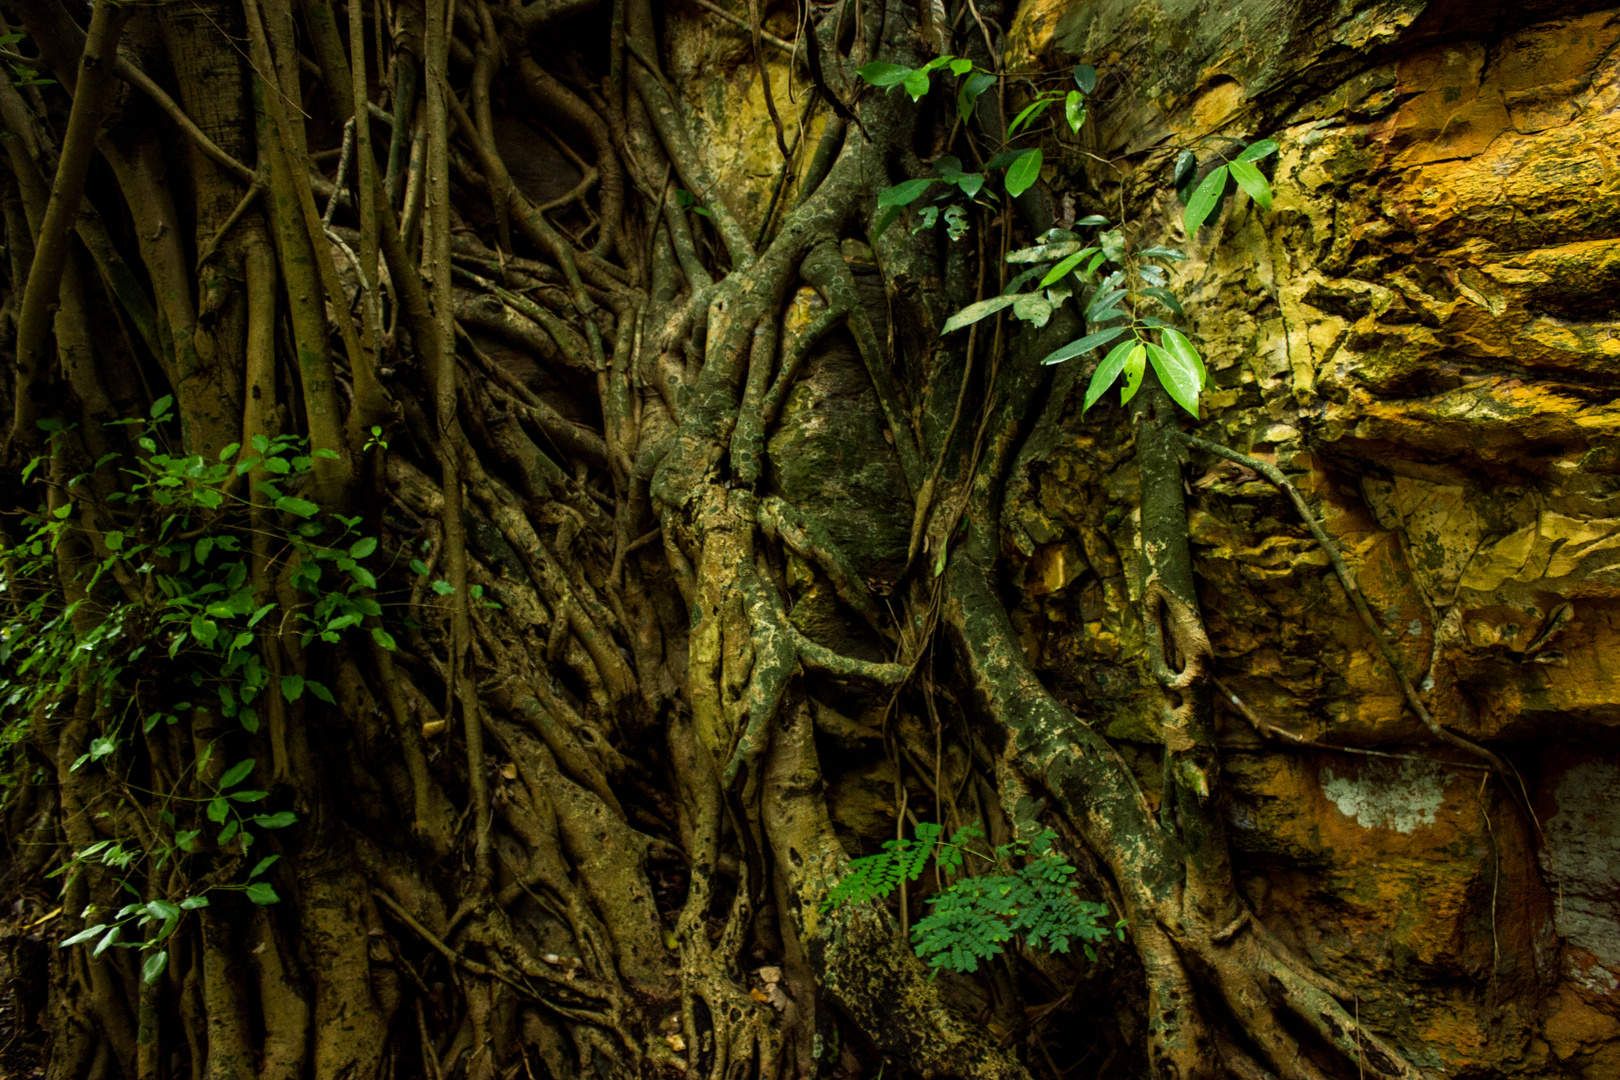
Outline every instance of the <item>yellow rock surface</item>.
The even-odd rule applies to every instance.
[[[1239,878],[1265,921],[1358,995],[1361,1009],[1430,1075],[1608,1080],[1620,1073],[1620,620],[1620,11],[1542,5],[1507,31],[1412,4],[1304,6],[1297,17],[1243,3],[1211,6],[1194,19],[1173,0],[1026,0],[1008,42],[1009,62],[1043,70],[1094,63],[1111,90],[1086,149],[1124,168],[1126,191],[1151,200],[1141,241],[1187,246],[1177,287],[1216,384],[1201,434],[1263,457],[1293,475],[1354,568],[1373,615],[1438,722],[1511,758],[1534,808],[1427,733],[1293,508],[1247,469],[1196,457],[1188,474],[1192,539],[1221,680],[1263,719],[1313,739],[1410,756],[1393,758],[1265,746],[1235,714],[1221,713]],[[1010,490],[1003,520],[1027,538],[1025,588],[1047,634],[1035,650],[1049,677],[1118,738],[1153,739],[1155,701],[1130,690],[1144,682],[1142,629],[1132,621],[1135,467],[1117,409],[1068,418],[1063,439]],[[1189,243],[1163,177],[1180,146],[1195,145],[1208,162],[1214,136],[1279,139],[1271,212],[1233,196],[1202,235]],[[1114,199],[1118,175],[1077,153],[1059,163],[1057,177]],[[1332,59],[1339,49],[1379,49],[1374,66],[1352,71]]]

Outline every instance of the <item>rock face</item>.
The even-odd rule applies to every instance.
[[[1620,1077],[1620,519],[1620,53],[1620,11],[1575,4],[1320,3],[1029,0],[1008,43],[1009,61],[1047,70],[1086,61],[1104,72],[1088,151],[1125,169],[1122,175],[1076,152],[1047,171],[1052,187],[1089,206],[1147,205],[1134,225],[1139,242],[1188,245],[1178,288],[1216,384],[1201,434],[1282,466],[1322,514],[1437,720],[1509,758],[1520,774],[1507,782],[1427,735],[1290,505],[1249,471],[1207,459],[1189,471],[1202,597],[1226,689],[1259,719],[1320,743],[1375,749],[1382,757],[1263,741],[1233,708],[1221,721],[1243,889],[1264,920],[1358,998],[1358,1008],[1432,1076]],[[1130,613],[1133,464],[1119,410],[1070,408],[1060,434],[1010,489],[1005,515],[1024,567],[1026,641],[1055,687],[1120,739],[1149,739],[1131,677],[1142,633]],[[1271,212],[1233,194],[1217,219],[1189,242],[1167,176],[1177,151],[1193,147],[1207,171],[1227,137],[1279,139]],[[1142,784],[1156,790],[1157,750],[1142,746]]]

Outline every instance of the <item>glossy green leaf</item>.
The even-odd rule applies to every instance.
[[[913,70],[892,63],[872,62],[858,69],[856,73],[869,84],[878,87],[890,87],[903,83]]]
[[[1097,251],[1097,248],[1084,248],[1068,256],[1055,265],[1041,280],[1039,287],[1045,288],[1059,281],[1074,270],[1081,261]]]
[[[315,503],[302,499],[290,496],[282,496],[277,498],[275,504],[277,508],[304,518],[310,518],[319,512],[319,508]]]
[[[1230,164],[1231,173],[1241,189],[1263,210],[1270,210],[1272,202],[1272,192],[1269,184],[1257,167],[1250,163],[1239,160]]]
[[[1124,369],[1126,358],[1138,344],[1137,339],[1133,337],[1127,341],[1122,342],[1109,352],[1093,374],[1087,389],[1082,412],[1088,410],[1114,383]]]
[[[270,884],[266,882],[254,882],[246,887],[245,894],[249,900],[255,904],[263,906],[270,905],[278,902],[280,898]]]
[[[1072,73],[1076,84],[1082,92],[1089,95],[1095,90],[1097,79],[1097,73],[1094,67],[1087,65],[1079,65],[1074,68]]]
[[[1228,168],[1224,165],[1215,169],[1199,184],[1188,202],[1184,212],[1184,224],[1190,240],[1215,209],[1224,190],[1228,174]]]
[[[1152,297],[1160,302],[1168,309],[1178,315],[1183,314],[1183,308],[1179,301],[1169,289],[1160,287],[1146,287],[1141,290],[1143,295]]]
[[[1201,380],[1196,369],[1157,345],[1149,343],[1147,347],[1150,359],[1161,384],[1173,399],[1196,418],[1198,417],[1198,400]]]
[[[1128,404],[1141,387],[1146,367],[1146,349],[1144,343],[1138,342],[1126,357],[1123,366],[1125,382],[1121,392],[1121,405]]]
[[[167,950],[161,950],[147,957],[142,966],[142,982],[147,985],[154,985],[162,975],[167,966],[168,956]]]
[[[1274,153],[1279,149],[1279,145],[1275,140],[1263,139],[1250,144],[1239,154],[1235,160],[1246,163],[1258,161]]]
[[[219,786],[221,790],[227,789],[242,781],[250,774],[255,766],[255,759],[249,757],[231,767],[220,779]]]
[[[1102,346],[1112,341],[1129,330],[1127,326],[1116,326],[1087,335],[1056,350],[1042,360],[1042,365],[1051,365],[1063,362]]]
[[[946,333],[968,326],[1011,305],[1017,300],[1017,296],[1004,295],[977,302],[957,312],[947,320],[941,332]]]
[[[1086,117],[1085,99],[1081,91],[1075,90],[1068,93],[1065,100],[1065,118],[1074,133],[1078,133],[1084,124]]]
[[[96,924],[72,935],[60,943],[60,948],[64,948],[81,943],[95,937],[107,928],[106,924]]]
[[[903,81],[904,88],[914,101],[918,100],[928,92],[930,85],[930,78],[927,69],[917,69],[910,72]]]
[[[1023,153],[1008,168],[1004,185],[1009,195],[1017,197],[1034,185],[1039,178],[1043,158],[1041,149],[1032,149]]]
[[[303,694],[305,687],[305,681],[302,676],[295,674],[281,677],[280,684],[280,689],[283,696],[289,702],[297,701]]]
[[[918,178],[886,189],[879,194],[877,201],[878,207],[897,207],[909,205],[928,190],[934,183],[938,182],[936,178]]]
[[[1171,327],[1165,327],[1161,332],[1162,346],[1180,362],[1189,365],[1197,371],[1199,389],[1207,384],[1208,378],[1207,371],[1201,355],[1181,331]]]
[[[958,115],[964,122],[968,119],[977,100],[985,90],[996,83],[995,76],[982,72],[971,74],[963,82],[958,92]]]
[[[1033,123],[1055,99],[1046,96],[1042,96],[1023,109],[1015,118],[1013,122],[1007,129],[1007,135],[1010,140],[1020,129]]]
[[[296,823],[298,819],[295,813],[287,810],[270,815],[256,815],[253,819],[254,824],[261,828],[274,829],[286,827]]]

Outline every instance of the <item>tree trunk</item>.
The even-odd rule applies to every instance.
[[[1230,4],[1199,12],[1113,2],[545,0],[519,5],[254,0],[90,11],[20,0],[0,91],[10,402],[0,676],[4,680],[5,1072],[58,1078],[667,1077],[1261,1078],[1610,1077],[1620,1065],[1620,949],[1611,863],[1620,830],[1620,762],[1611,751],[1620,460],[1612,328],[1617,11],[1564,3],[1462,14],[1445,4]],[[1042,358],[1109,321],[1090,292],[1036,319],[1020,306],[947,331],[951,315],[1019,287],[1008,253],[1105,217],[1123,267],[1177,248],[1162,290],[1210,368],[1197,419],[1150,370],[1129,406],[1082,401],[1097,353],[1049,366]],[[985,866],[1022,874],[1050,836],[1076,898],[1107,906],[1106,941],[1067,951],[1015,936],[969,972],[930,967],[920,921]],[[850,864],[939,826],[971,850],[880,896],[841,900]],[[1191,236],[1181,207],[1196,184],[1263,137],[1272,201],[1231,190]],[[1045,166],[1027,187],[955,188],[949,163],[999,178],[997,155],[1041,149]],[[993,77],[974,101],[949,68],[883,88],[943,53]],[[937,178],[903,209],[896,185]]]

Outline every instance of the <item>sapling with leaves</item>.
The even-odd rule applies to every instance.
[[[876,204],[883,211],[874,230],[874,239],[882,235],[902,212],[940,184],[945,184],[945,192],[933,196],[933,205],[919,207],[919,223],[913,231],[922,231],[943,220],[950,240],[960,240],[968,233],[968,219],[962,205],[955,201],[958,195],[973,203],[992,206],[999,196],[985,187],[987,175],[1001,173],[1003,189],[1008,197],[1017,198],[1037,183],[1044,161],[1043,151],[1038,147],[1007,148],[988,159],[982,171],[967,172],[960,158],[944,154],[934,163],[939,176],[915,178],[881,191]],[[998,82],[997,76],[967,59],[943,54],[914,69],[881,62],[867,64],[856,72],[870,85],[892,91],[899,86],[916,102],[930,92],[933,74],[946,71],[958,80],[956,111],[958,120],[967,121],[981,95]],[[1065,121],[1076,134],[1085,123],[1088,97],[1095,89],[1098,74],[1093,67],[1083,65],[1073,68],[1074,89],[1043,89],[1006,129],[1009,142],[1022,131],[1026,135],[1046,108],[1063,101]]]
[[[914,951],[934,968],[970,974],[1019,939],[1029,948],[1067,954],[1072,939],[1081,942],[1085,956],[1094,963],[1098,958],[1095,946],[1111,936],[1124,940],[1125,920],[1106,926],[1107,905],[1077,897],[1073,878],[1077,870],[1054,849],[1056,833],[1045,829],[1031,839],[999,844],[989,855],[979,849],[984,833],[977,824],[964,825],[944,840],[944,827],[934,822],[918,822],[914,838],[885,841],[882,852],[850,861],[848,872],[828,894],[823,908],[831,912],[847,905],[879,901],[921,877],[931,863],[941,879],[955,878],[927,901],[933,909],[911,928]],[[983,864],[984,873],[962,873],[969,862]]]
[[[40,508],[23,540],[0,551],[7,616],[0,628],[0,707],[8,756],[32,726],[89,706],[96,730],[67,771],[100,770],[114,786],[153,787],[155,817],[140,833],[78,845],[54,872],[65,891],[88,866],[110,870],[133,900],[116,911],[82,911],[92,925],[64,940],[63,947],[90,943],[92,958],[113,947],[143,951],[142,977],[155,982],[168,963],[164,944],[187,913],[209,905],[211,895],[236,891],[258,906],[281,899],[266,876],[280,855],[249,856],[255,845],[300,820],[294,810],[273,808],[277,777],[248,755],[225,765],[231,746],[251,744],[269,719],[272,753],[284,757],[285,713],[306,696],[332,705],[335,696],[321,681],[282,667],[279,641],[337,644],[350,632],[363,632],[384,651],[396,648],[376,598],[377,578],[367,564],[378,551],[378,539],[361,533],[363,518],[327,510],[303,496],[323,449],[306,454],[302,437],[255,434],[249,447],[227,445],[212,459],[168,451],[173,397],[154,402],[148,417],[109,424],[138,427],[131,458],[111,453],[61,487],[56,506]],[[137,768],[136,743],[199,713],[235,723],[208,742],[185,774],[160,783],[149,765]],[[70,528],[90,534],[98,557],[81,568],[72,598],[51,584]],[[47,453],[25,465],[24,478],[37,474],[73,430],[56,420],[44,419]],[[292,599],[270,586],[268,573],[281,566]]]

